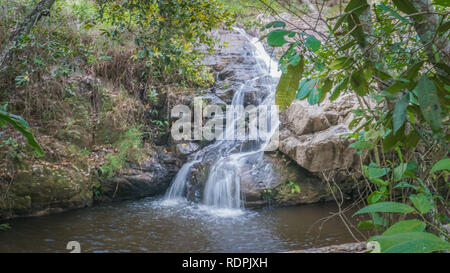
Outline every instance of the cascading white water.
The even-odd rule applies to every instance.
[[[196,163],[203,162],[209,159],[208,154],[213,153],[217,155],[216,160],[210,167],[209,175],[206,181],[203,197],[203,203],[207,206],[219,209],[238,209],[243,208],[241,194],[241,183],[239,173],[240,167],[249,160],[257,161],[263,157],[264,151],[274,133],[278,126],[278,118],[272,125],[271,131],[266,132],[252,148],[242,151],[243,140],[219,140],[197,152],[192,156],[191,161],[185,164],[178,173],[166,194],[165,202],[168,203],[176,202],[183,199],[186,192],[186,184],[188,180],[191,169]],[[256,77],[241,84],[234,94],[232,101],[232,105],[237,106],[244,106],[244,91],[255,86],[258,79],[265,78],[269,78],[265,87],[270,91],[260,105],[275,106],[275,98],[276,80],[280,77],[281,73],[278,69],[278,65],[267,53],[262,44],[257,38],[249,37],[244,30],[235,28],[236,32],[237,31],[249,41],[252,47],[252,56],[256,61],[252,68],[258,72]],[[237,116],[227,122],[231,122],[231,126],[227,126],[227,130],[234,130],[236,124],[240,121],[242,122],[242,116]]]

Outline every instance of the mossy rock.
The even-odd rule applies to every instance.
[[[92,204],[93,198],[92,186],[86,171],[72,164],[67,164],[67,166],[55,165],[44,161],[43,163],[23,164],[12,182],[8,185],[1,185],[0,190],[1,196],[5,196],[0,202],[0,208],[1,218],[9,218],[23,216],[34,216],[41,215],[89,206]]]

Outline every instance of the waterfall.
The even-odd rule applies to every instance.
[[[246,140],[217,140],[212,144],[207,146],[195,153],[183,167],[179,171],[167,192],[165,198],[166,203],[176,202],[185,198],[189,176],[194,165],[209,160],[211,155],[215,155],[216,159],[211,165],[209,169],[209,173],[204,190],[202,203],[209,207],[220,209],[239,209],[243,207],[241,192],[241,183],[239,173],[240,167],[249,160],[257,162],[263,157],[265,149],[278,126],[279,122],[277,118],[272,124],[271,130],[267,132],[248,148],[242,148]],[[234,94],[232,100],[231,104],[235,106],[244,106],[244,101],[245,91],[255,87],[258,80],[269,78],[265,83],[265,87],[269,90],[268,94],[259,105],[266,105],[269,107],[275,105],[275,95],[276,83],[281,74],[278,70],[278,65],[267,53],[262,44],[257,38],[251,37],[242,29],[234,28],[237,32],[248,40],[252,48],[251,51],[252,56],[256,61],[253,65],[252,69],[257,72],[255,78],[249,80],[241,84]],[[226,126],[227,130],[233,130],[243,116],[237,116],[227,122],[231,122],[231,126]]]

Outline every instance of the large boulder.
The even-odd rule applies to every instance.
[[[333,177],[338,182],[351,179],[345,175],[347,170],[358,168],[360,164],[360,157],[355,149],[348,146],[353,142],[343,135],[352,132],[347,128],[353,117],[351,110],[357,108],[359,104],[354,94],[347,94],[342,96],[333,102],[326,100],[319,106],[316,105],[312,106],[305,101],[296,100],[281,116],[282,128],[280,132],[280,141],[279,150],[287,155],[299,165],[310,172],[322,176]]]
[[[332,196],[326,184],[288,158],[281,154],[276,153],[266,153],[263,158],[244,166],[240,172],[241,190],[244,196],[245,204],[246,207],[256,207],[269,205],[280,206],[307,204],[331,200]]]

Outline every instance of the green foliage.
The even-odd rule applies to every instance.
[[[435,235],[430,233],[424,232],[407,232],[407,230],[411,228],[409,226],[405,226],[405,228],[398,228],[397,233],[389,235],[381,235],[372,237],[367,241],[376,241],[380,243],[382,253],[425,253],[446,250],[450,249],[450,243],[446,242]]]
[[[445,170],[450,171],[450,158],[446,158],[441,160],[434,165],[431,170],[431,173],[438,171]]]
[[[203,56],[213,52],[216,42],[209,32],[213,29],[219,27],[230,27],[232,21],[229,11],[217,0],[210,1],[200,0],[165,0],[161,1],[133,0],[114,1],[104,0],[97,0],[99,14],[102,21],[111,25],[112,27],[104,30],[104,34],[114,39],[118,39],[122,36],[128,34],[132,35],[136,46],[135,59],[140,60],[145,60],[148,66],[156,66],[161,68],[162,73],[168,75],[177,74],[186,80],[195,84],[203,85],[212,81],[212,77],[204,74],[204,70],[199,69]],[[199,50],[202,45],[206,50]]]
[[[370,205],[367,206],[355,213],[355,215],[365,213],[381,212],[402,213],[409,213],[415,211],[413,210],[415,209],[408,205],[402,203],[392,202],[379,202],[381,203],[377,203]]]
[[[108,154],[105,159],[105,163],[99,167],[101,174],[107,177],[112,177],[119,171],[127,166],[127,162],[139,163],[144,155],[143,150],[142,139],[142,133],[136,128],[131,128],[122,135],[118,141],[113,144],[113,146],[117,152]]]
[[[297,194],[301,193],[301,191],[300,186],[292,181],[289,181],[286,186],[290,189],[290,194],[293,195],[291,194],[296,194],[297,192]]]
[[[10,230],[9,229],[11,228],[9,224],[7,223],[2,223],[4,224],[0,224],[0,231]]]
[[[268,29],[267,40],[271,46],[288,46],[279,63],[280,69],[285,73],[290,61],[301,58],[304,64],[299,78],[289,75],[299,85],[295,99],[306,100],[311,104],[320,104],[330,93],[329,100],[334,101],[347,92],[351,92],[358,98],[359,108],[352,110],[353,118],[348,127],[354,131],[345,137],[354,140],[350,146],[360,155],[369,155],[370,165],[361,164],[361,170],[368,185],[369,193],[366,199],[368,205],[355,214],[368,213],[372,219],[361,221],[359,227],[378,231],[388,228],[380,237],[371,238],[380,242],[382,252],[430,252],[448,248],[448,243],[433,234],[424,232],[425,225],[429,231],[448,239],[448,235],[439,227],[443,219],[439,212],[438,201],[446,208],[449,201],[439,194],[448,190],[449,161],[445,152],[450,152],[448,145],[449,75],[450,70],[434,41],[439,40],[448,46],[448,34],[449,28],[445,1],[435,1],[434,5],[440,24],[427,29],[429,33],[420,33],[419,25],[426,15],[409,1],[398,0],[378,2],[372,6],[368,6],[368,1],[352,0],[346,4],[344,11],[332,18],[323,18],[328,28],[328,35],[323,43],[310,34],[287,29],[286,25],[277,21],[268,24],[263,30]],[[424,224],[415,222],[396,222],[395,213],[420,215]],[[280,80],[276,96],[286,94],[286,82]],[[283,105],[290,105],[292,96],[288,96]],[[411,229],[416,223],[420,230]],[[424,148],[429,154],[422,156]],[[294,82],[289,82],[289,86],[295,86]],[[415,151],[420,144],[421,151]]]
[[[28,143],[35,151],[38,155],[43,156],[44,154],[43,150],[41,148],[35,139],[33,134],[30,132],[30,128],[28,124],[22,117],[8,113],[8,112],[1,110],[0,111],[0,127],[3,127],[7,123],[14,127],[17,130],[26,138]]]

